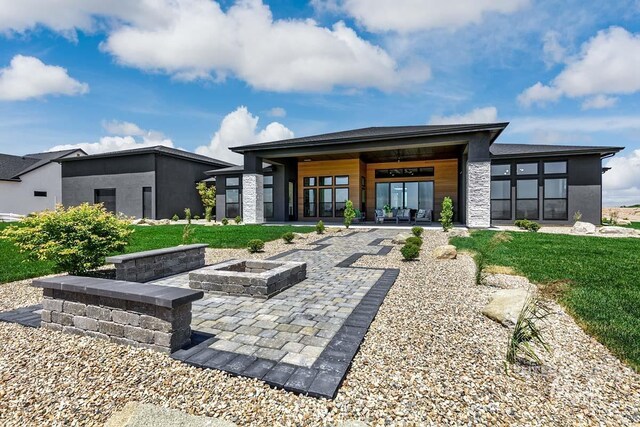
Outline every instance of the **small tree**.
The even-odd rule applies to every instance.
[[[212,218],[212,212],[213,208],[211,206],[207,206],[206,208],[205,206],[205,220],[208,222],[210,222]]]
[[[2,238],[10,240],[31,260],[52,261],[56,272],[67,272],[71,274],[83,274],[104,264],[104,258],[112,253],[122,251],[128,243],[129,238],[133,231],[127,219],[120,219],[113,214],[106,211],[102,204],[94,205],[85,203],[78,206],[65,208],[60,205],[54,210],[48,210],[30,215],[21,220],[20,224],[6,228],[2,233]]]
[[[184,211],[185,215],[185,219],[186,219],[188,224],[191,224],[191,212],[190,208],[185,208]]]
[[[345,207],[343,215],[344,215],[344,224],[347,229],[348,229],[356,215],[356,213],[353,207],[353,204],[351,200],[347,200],[345,204]]]
[[[317,234],[323,234],[325,231],[325,226],[322,220],[318,221],[315,227]]]
[[[453,207],[453,202],[449,196],[443,198],[442,207],[440,221],[445,232],[449,231],[453,225],[453,214],[454,216]]]
[[[215,206],[216,202],[216,186],[209,186],[204,182],[200,182],[195,186],[200,196],[201,200],[206,212],[206,208],[211,208],[211,212]]]

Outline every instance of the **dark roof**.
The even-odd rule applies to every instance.
[[[19,181],[21,176],[53,161],[78,151],[85,152],[80,149],[69,149],[65,150],[39,153],[33,153],[22,156],[17,156],[4,154],[0,154],[0,180],[10,180]]]
[[[207,171],[204,173],[211,176],[220,175],[240,174],[244,172],[244,166],[234,166],[230,167]],[[263,173],[269,173],[273,172],[273,165],[268,165],[263,168]]]
[[[90,159],[116,157],[143,154],[161,154],[184,159],[205,163],[219,167],[223,167],[236,166],[231,163],[205,156],[174,148],[159,145],[155,146],[101,153],[84,156],[80,158],[75,158],[59,159],[63,162]]]
[[[612,155],[624,149],[624,147],[598,146],[582,146],[558,145],[522,144],[494,143],[490,148],[491,153],[493,158],[502,157],[520,157],[543,156],[569,155],[582,154],[599,154],[602,156]]]
[[[247,151],[294,147],[309,145],[359,142],[366,141],[439,135],[483,131],[495,131],[494,139],[506,128],[508,122],[502,123],[476,124],[458,124],[436,125],[408,126],[372,127],[329,133],[297,138],[255,144],[231,147],[232,151],[240,153]]]

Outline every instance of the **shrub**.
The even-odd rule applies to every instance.
[[[420,248],[416,245],[407,243],[400,250],[400,251],[405,260],[410,261],[418,258],[420,252]]]
[[[195,186],[200,196],[203,205],[206,209],[207,207],[211,208],[215,207],[216,197],[216,186],[209,186],[204,182],[200,182]]]
[[[186,221],[187,219],[188,224],[191,224],[191,212],[190,208],[185,208],[184,210],[185,216]]]
[[[222,224],[226,226],[227,224],[228,226],[229,220],[225,217],[223,217],[221,221]]]
[[[408,237],[405,242],[407,244],[412,244],[416,246],[421,247],[423,243],[422,239],[418,237],[412,236],[410,237]]]
[[[282,235],[282,239],[288,244],[292,243],[293,239],[294,241],[295,236],[293,232],[287,232]]]
[[[264,248],[265,242],[259,239],[253,239],[248,242],[247,248],[250,253],[256,253],[262,251]]]
[[[537,232],[540,228],[541,227],[539,223],[531,221],[528,226],[527,229],[529,231],[533,232]]]
[[[521,220],[515,220],[514,225],[521,229],[530,231],[535,232],[536,232],[540,229],[540,225],[536,222],[525,219]]]
[[[411,231],[414,236],[417,237],[421,238],[422,235],[424,231],[423,227],[415,226],[413,227],[412,227]]]
[[[179,216],[176,214],[175,213],[171,219],[174,221],[178,221],[179,220]]]
[[[582,214],[579,210],[574,213],[573,218],[574,222],[577,222],[581,220],[582,218]]]
[[[449,231],[453,225],[453,203],[451,198],[447,196],[443,198],[442,207],[440,221],[445,232]]]
[[[212,220],[212,212],[213,208],[209,206],[207,207],[205,207],[205,219],[208,223],[209,222]]]
[[[319,220],[315,227],[317,234],[323,234],[325,231],[325,226],[322,220]]]
[[[199,215],[195,215],[194,217],[193,215],[193,219],[198,220],[200,219],[200,216]]]
[[[182,236],[182,244],[185,245],[192,243],[193,237],[193,230],[190,223],[189,225],[189,223],[184,226]]]
[[[356,213],[353,207],[353,204],[351,200],[347,200],[345,204],[345,208],[343,214],[344,218],[343,222],[346,228],[348,229],[356,215]]]
[[[517,319],[515,327],[508,344],[506,355],[506,361],[511,364],[520,361],[529,364],[541,365],[541,361],[531,344],[536,345],[548,352],[551,349],[543,336],[542,331],[538,323],[543,321],[551,314],[549,309],[539,298],[528,296],[526,301]]]
[[[242,218],[240,216],[236,216],[234,219],[235,223],[237,224],[241,224],[242,222]]]
[[[2,237],[13,241],[22,253],[26,254],[29,260],[53,261],[55,271],[73,274],[82,274],[103,265],[105,256],[122,251],[128,243],[129,238],[133,231],[127,219],[120,219],[105,210],[103,205],[90,205],[85,203],[78,206],[65,208],[60,205],[54,211],[48,210],[30,215],[21,220],[19,226],[11,226],[4,230]]]

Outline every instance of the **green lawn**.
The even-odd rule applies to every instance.
[[[315,227],[271,226],[250,225],[236,226],[210,226],[192,225],[193,231],[193,243],[207,243],[213,248],[240,248],[245,247],[250,239],[258,239],[269,241],[279,239],[284,233],[289,231],[305,233],[313,231]],[[0,283],[4,283],[22,279],[36,277],[52,273],[51,263],[26,261],[26,257],[18,252],[15,246],[7,240],[0,239]],[[132,226],[135,230],[132,236],[131,241],[125,252],[129,253],[178,245],[182,243],[183,225],[168,225],[166,226]],[[10,224],[0,223],[0,231]]]
[[[511,233],[513,239],[500,245],[495,251],[487,254],[489,264],[511,267],[535,283],[544,284],[567,282],[567,286],[562,287],[554,286],[563,290],[556,296],[559,301],[587,331],[608,347],[611,351],[640,371],[640,239],[628,238],[605,238],[535,233],[517,233]],[[451,242],[459,248],[473,251],[484,250],[494,231],[477,231],[469,238],[453,238]]]
[[[628,227],[636,229],[640,229],[640,222],[632,222]]]

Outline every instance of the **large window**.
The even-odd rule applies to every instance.
[[[225,193],[226,193],[225,201],[226,209],[225,216],[228,218],[235,218],[236,216],[240,216],[240,188],[227,188]]]
[[[538,214],[538,179],[518,179],[516,187],[516,219],[524,219],[537,220],[539,215]]]
[[[316,217],[316,188],[307,188],[303,190],[303,217]]]
[[[404,182],[382,183],[376,183],[376,209],[382,209],[387,204],[396,209],[411,209],[415,210],[420,209],[433,210],[433,182],[429,181],[423,182]]]
[[[332,196],[333,192],[333,188],[320,188],[319,191],[319,216],[324,217],[333,217],[333,198]]]
[[[491,219],[506,220],[511,219],[511,179],[493,180],[491,183]]]
[[[544,220],[568,220],[567,197],[567,178],[558,178],[556,179],[544,179]]]
[[[109,189],[94,189],[94,204],[102,203],[108,212],[116,213],[116,188],[111,188]]]
[[[344,216],[344,211],[346,202],[349,198],[349,192],[348,188],[335,188],[335,216],[340,217]]]

